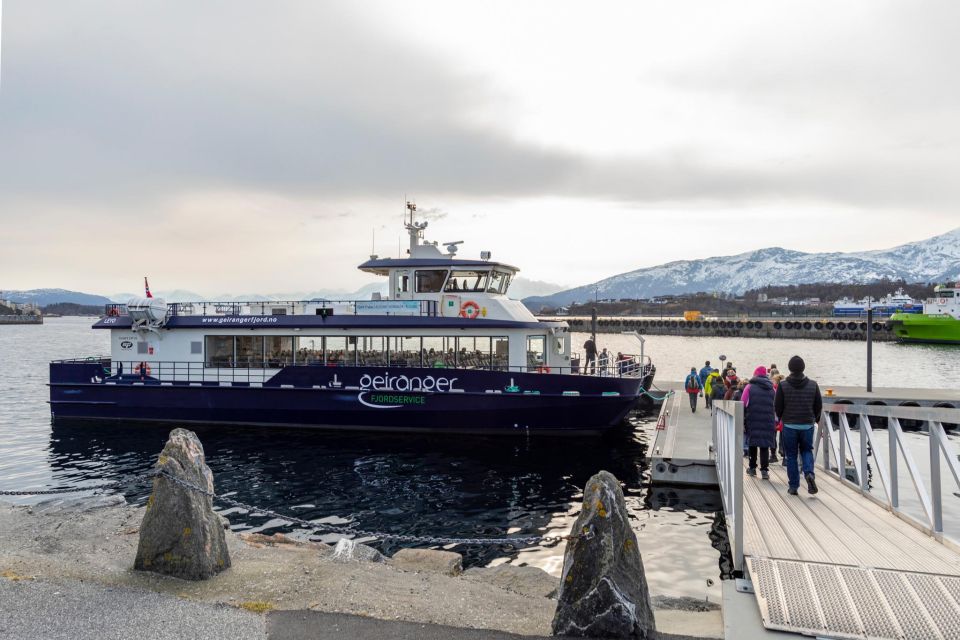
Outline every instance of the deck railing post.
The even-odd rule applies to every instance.
[[[890,499],[891,505],[894,510],[899,510],[899,500],[898,445],[897,436],[893,424],[897,419],[892,417],[888,419],[888,440],[889,462],[890,488]]]
[[[942,498],[941,490],[940,457],[940,444],[938,431],[934,426],[932,421],[928,421],[928,434],[930,462],[932,522],[934,533],[942,533],[943,529]]]
[[[859,485],[862,493],[866,493],[869,489],[868,482],[867,462],[868,452],[868,442],[870,430],[866,425],[868,425],[868,418],[865,414],[858,417],[860,448],[860,454]]]
[[[839,452],[837,464],[838,466],[838,472],[841,482],[845,482],[847,478],[846,475],[846,435],[844,429],[844,421],[846,418],[846,414],[839,414],[838,425],[840,429],[839,440]]]

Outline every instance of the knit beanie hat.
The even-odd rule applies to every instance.
[[[788,363],[788,368],[791,373],[799,374],[804,372],[805,367],[805,363],[803,359],[799,356],[793,356]]]
[[[767,375],[767,370],[765,366],[758,366],[755,370],[753,375],[756,377],[766,377]]]

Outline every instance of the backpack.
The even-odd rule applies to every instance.
[[[686,392],[691,393],[699,391],[701,387],[700,388],[699,378],[696,374],[692,373],[687,376],[685,383]]]

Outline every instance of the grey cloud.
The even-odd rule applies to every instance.
[[[81,201],[123,206],[189,189],[245,188],[313,196],[380,196],[420,192],[502,196],[551,195],[610,198],[642,203],[744,201],[766,198],[837,202],[862,206],[918,206],[951,211],[960,199],[960,185],[952,175],[956,163],[958,90],[951,73],[960,46],[951,31],[956,5],[935,2],[921,11],[889,4],[869,14],[876,32],[857,49],[842,41],[842,28],[828,47],[786,39],[776,29],[751,44],[735,45],[707,66],[664,67],[662,75],[643,79],[709,95],[728,92],[780,115],[784,128],[821,118],[856,131],[820,157],[780,155],[772,138],[770,162],[712,161],[697,147],[663,153],[640,149],[630,157],[599,159],[520,143],[501,132],[467,125],[463,115],[498,99],[489,79],[461,74],[443,61],[396,42],[356,16],[350,4],[232,1],[137,3],[116,0],[9,3],[5,10],[0,107],[0,190],[9,200],[54,199],[68,205]]]

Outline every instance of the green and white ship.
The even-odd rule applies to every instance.
[[[934,297],[925,301],[923,314],[896,313],[889,318],[895,334],[900,342],[911,343],[960,344],[960,282],[952,285],[937,285],[934,290]]]

